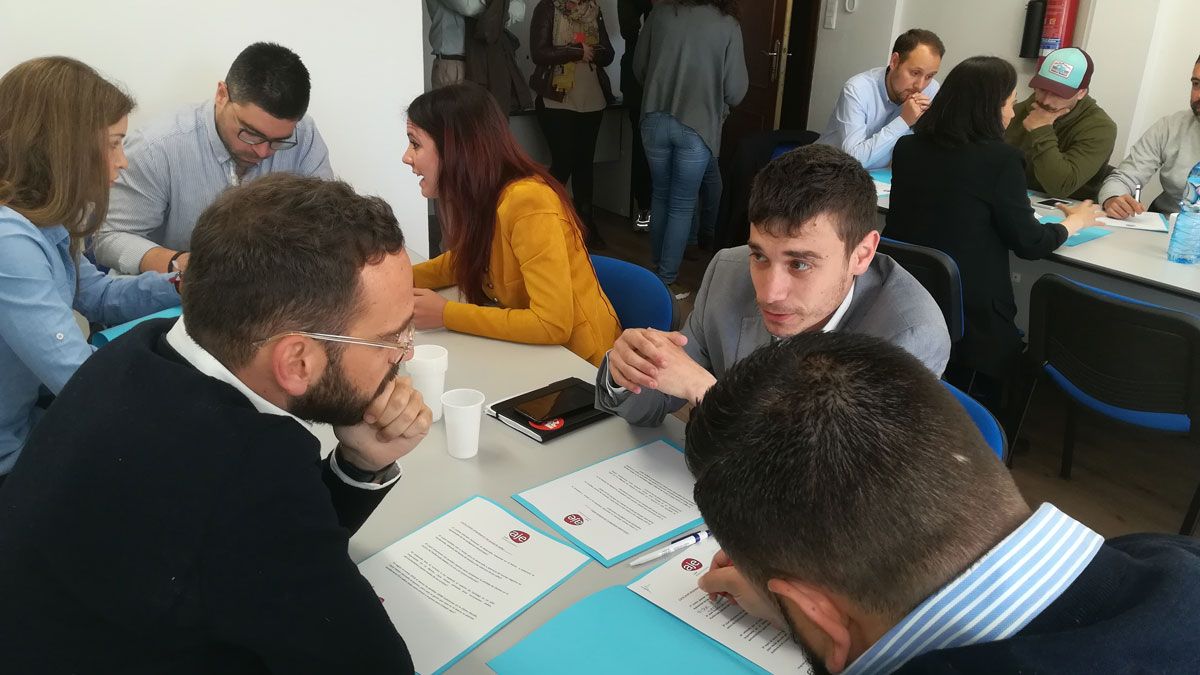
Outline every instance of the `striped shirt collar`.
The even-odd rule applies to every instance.
[[[1019,632],[1070,586],[1097,553],[1104,541],[1102,537],[1049,504],[1043,504],[1030,518],[958,578],[921,604],[845,670],[846,675],[863,675],[892,672],[914,658],[932,651],[1006,639]]]
[[[215,103],[211,100],[199,105],[202,124],[217,162],[222,165],[233,160],[231,154],[220,136],[216,125],[215,114]]]

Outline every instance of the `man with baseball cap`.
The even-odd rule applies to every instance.
[[[1117,130],[1115,123],[1087,93],[1094,70],[1093,61],[1087,53],[1075,46],[1050,52],[1029,84],[1035,93],[1014,107],[1015,114],[1005,133],[1006,141],[1021,149],[1025,155],[1028,188],[1062,198],[1095,199],[1104,176],[1106,164],[1114,148]]]

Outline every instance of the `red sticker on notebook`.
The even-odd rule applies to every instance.
[[[562,418],[556,418],[554,419],[539,423],[531,421],[528,424],[534,429],[542,431],[555,431],[564,427],[566,421]]]
[[[693,572],[698,571],[704,567],[703,563],[696,559],[692,558],[687,558],[682,561],[681,566],[685,571]]]
[[[515,543],[519,544],[527,542],[530,538],[529,534],[520,530],[513,530],[508,533],[509,538]]]
[[[585,522],[582,516],[578,514],[571,514],[566,516],[563,520],[568,524],[574,526],[580,526]]]

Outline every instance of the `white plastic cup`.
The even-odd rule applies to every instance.
[[[470,459],[478,453],[480,427],[483,405],[485,398],[481,392],[471,389],[453,389],[441,395],[441,402],[445,415],[445,425],[447,444],[447,451],[450,456],[459,459]]]
[[[448,351],[443,347],[436,345],[418,345],[414,349],[412,358],[404,363],[411,378],[413,387],[422,394],[424,401],[431,411],[433,422],[441,419],[443,413],[441,399],[445,384],[445,375],[448,368]]]

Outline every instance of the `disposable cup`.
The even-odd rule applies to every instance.
[[[481,392],[471,389],[453,389],[441,395],[441,402],[444,413],[448,455],[460,459],[470,459],[478,453],[480,427],[483,405],[485,398]]]
[[[424,400],[431,410],[433,422],[441,419],[443,413],[441,399],[444,390],[446,373],[448,366],[448,351],[443,347],[436,345],[419,345],[414,348],[413,357],[404,364],[411,378],[413,387],[422,394]]]

